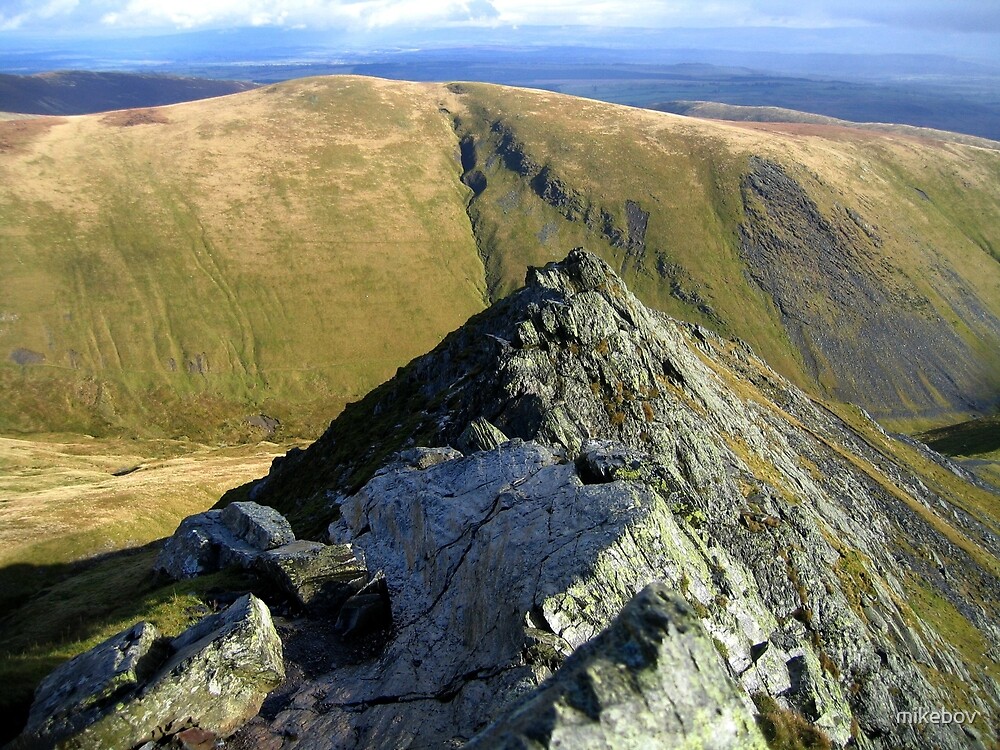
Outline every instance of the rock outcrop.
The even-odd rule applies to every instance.
[[[334,608],[359,591],[370,579],[364,561],[359,560],[350,544],[328,545],[308,540],[296,540],[288,521],[275,509],[252,502],[234,502],[219,510],[212,510],[185,518],[176,531],[164,544],[153,570],[176,580],[191,578],[231,566],[260,573],[300,607],[314,610]]]
[[[282,648],[265,603],[248,594],[220,613],[209,616],[174,639],[163,638],[150,623],[140,623],[60,666],[39,685],[25,731],[10,747],[22,750],[58,747],[70,750],[101,750],[133,748],[197,727],[204,734],[224,739],[258,712],[266,694],[284,680]]]
[[[220,510],[211,510],[184,519],[177,530],[164,544],[154,566],[156,570],[176,580],[191,578],[234,565],[248,568],[252,566],[261,553],[295,541],[295,536],[287,520],[272,508],[252,502],[235,502]]]
[[[512,750],[526,748],[584,748],[612,747],[624,750],[655,747],[725,750],[765,750],[767,746],[743,700],[742,692],[723,666],[715,647],[688,603],[661,584],[650,584],[632,599],[608,629],[578,649],[553,676],[464,746],[469,750]],[[671,665],[686,665],[678,670]]]
[[[993,676],[995,657],[967,647],[998,642],[997,537],[993,523],[952,496],[936,495],[881,442],[891,439],[872,425],[859,432],[775,374],[741,342],[730,342],[642,307],[605,263],[581,250],[561,262],[530,271],[526,287],[493,306],[339,417],[313,447],[277,462],[254,494],[305,528],[329,527],[335,542],[352,544],[371,570],[383,572],[394,624],[379,655],[306,682],[271,724],[288,748],[460,746],[518,703],[571,654],[611,624],[636,592],[659,580],[687,600],[746,696],[769,695],[825,732],[835,748],[980,748],[994,734],[1000,691]],[[981,712],[976,726],[901,723],[900,712],[958,704]],[[463,454],[455,449],[487,422],[510,440]],[[689,660],[658,665],[698,684]]]

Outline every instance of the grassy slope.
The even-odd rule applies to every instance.
[[[236,96],[149,111],[148,123],[123,128],[120,118],[95,116],[31,122],[0,156],[0,284],[0,351],[4,356],[0,380],[12,399],[0,412],[0,431],[55,430],[240,437],[239,418],[261,409],[283,420],[294,432],[315,431],[344,403],[389,376],[399,364],[429,348],[483,304],[482,272],[465,212],[466,189],[459,183],[455,138],[447,119],[438,113],[432,87],[343,78],[298,82]],[[42,364],[21,367],[7,357],[16,348],[45,355]]]
[[[796,383],[814,387],[770,297],[748,282],[739,255],[738,225],[744,220],[740,184],[751,154],[779,161],[826,215],[855,209],[885,240],[869,262],[880,279],[930,302],[926,314],[954,327],[992,372],[1000,372],[996,342],[953,302],[969,292],[987,309],[1000,312],[1000,152],[832,127],[721,123],[683,118],[542,92],[472,84],[459,96],[444,86],[345,77],[301,80],[228,97],[132,113],[0,122],[0,385],[10,396],[0,409],[0,432],[56,431],[237,440],[249,435],[242,419],[261,410],[282,420],[287,434],[314,434],[347,401],[357,398],[483,307],[487,283],[476,248],[484,254],[494,297],[520,284],[526,264],[548,261],[582,243],[615,261],[644,302],[746,340]],[[492,160],[487,191],[474,202],[475,237],[465,209],[471,193],[462,183],[453,113],[461,118],[460,130],[478,135],[484,159],[496,139],[493,122],[510,129],[532,160],[622,227],[627,198],[650,212],[645,262],[630,261],[600,233],[564,217],[537,196],[527,180]],[[831,388],[852,377],[849,366],[821,371],[820,384]],[[930,404],[939,423],[951,417],[950,407]],[[674,266],[665,280],[655,271],[658,258]],[[706,302],[715,317],[679,296]],[[929,409],[926,401],[903,405],[915,412]]]
[[[650,213],[645,264],[627,264],[625,252],[579,222],[568,222],[499,160],[485,170],[489,185],[474,205],[485,247],[492,261],[488,275],[497,295],[518,285],[523,264],[549,261],[574,244],[586,244],[623,270],[625,279],[645,302],[684,319],[698,320],[723,333],[744,338],[785,375],[815,391],[803,372],[801,355],[791,346],[772,301],[747,281],[738,252],[738,225],[744,218],[738,182],[752,153],[783,164],[827,217],[851,207],[878,229],[883,244],[868,260],[871,272],[885,284],[901,288],[912,298],[925,297],[930,305],[922,314],[955,328],[985,365],[969,381],[985,381],[1000,370],[996,336],[956,305],[968,290],[987,309],[1000,312],[1000,152],[905,137],[888,137],[851,129],[816,126],[771,126],[699,121],[545,93],[483,85],[468,85],[462,122],[486,153],[497,143],[496,122],[512,132],[532,162],[545,167],[586,202],[609,211],[624,226],[624,201],[632,198]],[[654,253],[681,267],[680,286],[704,298],[719,317],[714,321],[670,294],[670,285],[657,277]],[[850,364],[839,363],[823,385],[852,385]],[[921,424],[906,413],[896,414],[898,427]],[[943,404],[935,418],[946,422],[952,409]],[[936,405],[911,403],[913,413]],[[1000,387],[996,375],[983,390]],[[925,201],[914,187],[933,197]]]
[[[966,285],[994,310],[1000,309],[1000,286],[991,249],[1000,248],[1000,159],[978,150],[831,130],[763,129],[683,119],[537,92],[469,85],[463,97],[440,87],[345,78],[295,82],[242,95],[126,116],[17,120],[0,130],[0,377],[7,398],[0,410],[0,432],[59,429],[149,437],[182,434],[235,441],[253,434],[239,420],[257,409],[279,416],[290,434],[316,431],[343,403],[364,393],[483,306],[487,282],[465,209],[470,193],[459,181],[458,141],[448,109],[486,144],[493,121],[501,120],[517,134],[531,157],[623,224],[623,200],[634,199],[651,213],[646,243],[678,266],[677,283],[710,303],[716,318],[677,298],[653,269],[626,264],[626,279],[648,304],[748,340],[778,368],[807,387],[811,385],[769,299],[745,280],[734,235],[742,214],[739,179],[752,152],[787,164],[823,208],[850,200],[885,236],[885,254],[947,320],[954,284]],[[227,488],[264,473],[272,447],[209,450],[168,442],[0,439],[0,486],[4,590],[19,626],[0,628],[0,706],[24,702],[34,682],[55,664],[143,616],[176,630],[195,613],[204,592],[182,587],[156,588],[145,575],[156,549],[147,547],[75,568],[80,557],[139,546],[170,532],[180,517],[207,507]],[[523,179],[493,164],[487,189],[472,209],[494,296],[520,285],[525,265],[547,262],[582,243],[623,265],[625,252],[540,199]],[[932,484],[978,515],[986,499],[930,465],[918,468]],[[18,347],[45,355],[44,363],[22,366],[7,358]],[[113,479],[109,471],[140,463],[145,469]],[[934,196],[933,206],[919,199],[911,184]],[[46,583],[52,585],[28,602],[24,596]]]
[[[206,612],[200,604],[213,587],[242,584],[216,577],[169,586],[153,580],[150,573],[160,539],[172,532],[181,518],[208,509],[227,488],[265,473],[274,455],[289,448],[270,443],[218,449],[179,441],[145,441],[101,440],[71,436],[45,436],[30,440],[0,438],[0,613],[0,714],[11,717],[25,710],[37,682],[60,662],[85,650],[140,619],[150,619],[166,632],[175,633]],[[0,729],[0,742],[19,727],[16,720]],[[113,472],[138,467],[134,472],[114,477]]]

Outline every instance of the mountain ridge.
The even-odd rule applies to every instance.
[[[539,638],[559,655],[572,652],[608,626],[636,591],[655,579],[682,595],[715,640],[723,663],[747,695],[767,694],[806,716],[838,747],[962,747],[988,741],[1000,696],[992,652],[1000,546],[994,496],[955,489],[938,495],[935,480],[904,465],[873,436],[856,430],[780,377],[741,342],[723,340],[699,326],[678,322],[641,305],[607,264],[579,248],[562,261],[529,271],[525,287],[500,300],[337,418],[315,444],[275,462],[269,475],[248,489],[252,500],[280,508],[306,536],[322,535],[360,550],[370,569],[383,572],[395,623],[379,656],[305,680],[276,712],[254,724],[254,737],[292,737],[292,748],[319,748],[332,736],[349,747],[461,745],[523,698],[549,673],[527,644]],[[987,719],[969,735],[956,727],[928,726],[924,735],[897,719],[898,710],[969,703]],[[622,738],[613,697],[598,689],[603,698],[570,725],[593,726]],[[543,714],[536,740],[548,747]]]
[[[56,116],[89,114],[117,110],[159,106],[194,100],[227,95],[256,88],[256,84],[243,81],[214,80],[185,76],[110,72],[74,71],[70,70],[28,75],[0,74],[0,112]]]

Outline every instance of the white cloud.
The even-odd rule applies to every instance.
[[[249,25],[295,27],[347,26],[357,28],[415,27],[491,22],[514,25],[674,27],[757,26],[827,27],[866,24],[959,30],[1000,31],[1000,4],[992,0],[879,0],[817,0],[811,3],[800,0],[659,0],[644,3],[633,0],[42,0],[0,0],[0,29],[78,29],[97,24],[115,28],[187,28]]]
[[[382,28],[394,26],[423,26],[472,21],[498,15],[489,0],[337,0],[171,0],[128,0],[119,7],[102,15],[102,22],[107,25],[122,27],[153,27],[166,25],[182,28],[225,25],[284,26],[312,25],[316,26],[345,25],[372,28]]]

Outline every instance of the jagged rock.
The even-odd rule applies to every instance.
[[[301,606],[311,608],[331,608],[337,606],[354,593],[366,582],[368,573],[364,563],[357,559],[350,544],[330,545],[306,541],[296,541],[271,550],[257,558],[257,569],[277,584]]]
[[[766,744],[742,698],[742,692],[720,662],[716,650],[691,607],[662,584],[655,583],[644,587],[605,631],[578,649],[550,679],[515,705],[464,747],[468,749],[575,748],[712,748],[716,750],[766,748]]]
[[[142,622],[59,667],[39,687],[26,730],[11,746],[20,750],[58,746],[74,750],[103,750],[134,747],[195,727],[225,738],[257,713],[267,693],[284,679],[282,648],[265,603],[248,594],[220,613],[209,616],[173,640],[161,639],[153,626]]]
[[[282,515],[272,508],[252,502],[233,502],[222,509],[221,520],[233,533],[238,538],[259,550],[270,550],[293,542],[295,537],[288,522]]]
[[[992,528],[896,461],[890,435],[857,430],[778,376],[746,347],[641,306],[605,263],[576,250],[565,261],[530,271],[527,286],[476,317],[337,419],[323,437],[291,462],[276,463],[260,498],[293,513],[323,506],[338,540],[355,544],[371,569],[384,571],[394,623],[386,649],[368,662],[345,665],[304,685],[271,727],[289,748],[320,748],[331,737],[345,746],[447,746],[467,741],[539,682],[559,642],[575,650],[609,625],[637,590],[654,580],[663,580],[687,599],[748,696],[764,692],[824,726],[838,748],[853,731],[858,748],[965,748],[971,740],[957,725],[914,727],[896,722],[896,712],[961,701],[991,717],[1000,708],[1000,689],[983,659],[975,661],[907,600],[918,586],[975,639],[995,643],[1000,584],[992,571],[1000,541]],[[463,455],[449,448],[398,450],[408,444],[455,445],[469,423],[484,418],[513,439],[500,446]],[[546,657],[529,631],[549,632],[558,639]],[[952,695],[942,673],[963,686],[962,696]],[[948,567],[941,577],[933,553]]]
[[[456,446],[461,452],[466,454],[491,449],[499,446],[508,440],[506,435],[487,420],[480,418],[471,422],[458,438]]]

